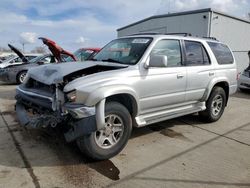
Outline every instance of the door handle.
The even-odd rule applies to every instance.
[[[216,74],[213,72],[209,72],[209,76],[214,76]]]
[[[182,74],[177,74],[177,79],[180,79],[184,77],[184,75]]]

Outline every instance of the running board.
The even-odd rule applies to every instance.
[[[201,102],[193,104],[184,106],[178,108],[159,111],[148,114],[141,115],[136,117],[135,119],[138,127],[142,127],[147,125],[163,121],[190,114],[205,110],[206,108],[205,102]]]

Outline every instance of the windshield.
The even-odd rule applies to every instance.
[[[95,52],[92,50],[84,49],[80,49],[78,50],[73,54],[77,57],[77,59],[80,61],[84,61],[89,59],[89,57]]]
[[[3,60],[3,62],[7,62],[10,61],[10,60],[15,58],[17,56],[13,55],[9,55],[11,56],[7,56],[5,60]]]
[[[43,57],[45,56],[38,56],[28,61],[31,63],[35,63],[39,61],[42,57]]]
[[[80,49],[74,52],[74,56],[76,57],[78,61],[84,61],[89,59],[94,52],[93,50],[84,49]],[[68,56],[65,60],[67,62],[75,61],[71,58],[73,57]]]
[[[151,42],[153,38],[138,37],[134,37],[132,38],[127,38],[117,39],[112,41],[108,44],[95,56],[93,60],[102,61],[106,61],[123,64],[135,65],[140,59]]]

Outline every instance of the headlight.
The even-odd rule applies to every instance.
[[[76,90],[75,90],[73,91],[72,91],[68,93],[67,94],[67,98],[69,102],[75,102],[76,100]]]

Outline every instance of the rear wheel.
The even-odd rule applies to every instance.
[[[27,71],[23,71],[19,73],[17,77],[17,83],[19,84],[23,83],[26,77],[27,73]]]
[[[217,87],[214,87],[206,103],[206,110],[199,113],[201,120],[208,122],[214,122],[218,120],[219,120],[222,115],[223,114],[226,103],[226,94],[223,88],[219,87],[215,86]]]
[[[101,160],[108,159],[118,154],[126,145],[131,133],[132,129],[132,122],[130,114],[124,106],[119,103],[115,102],[107,102],[105,109],[105,127],[101,130],[96,131],[89,135],[79,138],[77,141],[78,146],[81,151],[89,157],[97,160]]]

